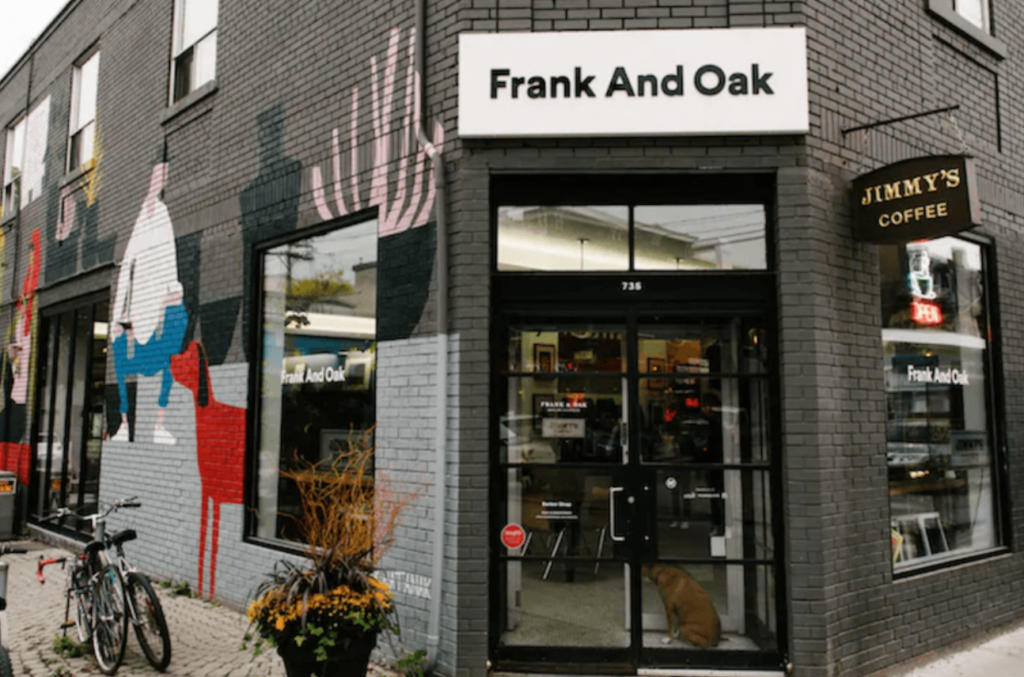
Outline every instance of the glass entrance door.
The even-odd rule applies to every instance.
[[[95,512],[98,501],[102,438],[105,430],[104,413],[107,333],[109,309],[106,301],[97,301],[59,312],[44,312],[40,325],[44,358],[40,362],[37,426],[38,437],[35,449],[32,512],[37,519],[52,515],[58,508],[69,507],[83,514]],[[89,533],[92,528],[88,521],[75,519],[67,525],[80,532]]]
[[[779,667],[777,557],[773,501],[773,431],[766,328],[753,316],[666,316],[623,308],[617,322],[593,316],[586,321],[510,318],[505,327],[498,431],[502,496],[496,564],[500,605],[497,657],[525,663],[573,662],[595,663],[627,674],[650,667]]]

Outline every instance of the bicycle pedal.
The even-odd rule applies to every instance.
[[[66,621],[59,626],[62,629],[66,629],[75,627],[75,623],[76,622],[68,620],[70,621]]]

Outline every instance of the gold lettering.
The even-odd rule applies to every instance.
[[[919,221],[921,220],[923,215],[924,208],[920,206],[915,208],[914,209],[914,220]]]
[[[946,184],[947,188],[957,188],[960,184],[960,171],[958,167],[947,171],[946,174]]]
[[[903,179],[903,191],[904,197],[908,197],[922,194],[921,184],[920,186],[921,177],[916,177],[912,179]]]
[[[867,206],[872,203],[871,196],[871,187],[865,189],[865,195],[862,197],[861,202],[862,205]]]
[[[885,184],[884,187],[885,201],[888,201],[901,198],[900,190],[901,186],[899,182],[895,182],[893,183]]]
[[[881,191],[881,185],[877,186],[874,186],[873,189],[875,193],[875,203],[879,203],[883,201]]]
[[[946,202],[942,202],[937,204],[937,213],[939,217],[944,217],[948,216],[947,204]]]
[[[882,214],[879,218],[878,223],[879,221],[879,226],[883,228],[887,228],[890,224],[890,218],[888,214]]]
[[[929,204],[926,208],[926,219],[932,219],[936,218],[936,213],[935,204]]]
[[[897,211],[892,213],[891,218],[891,223],[895,225],[901,225],[903,222],[903,216],[902,212]]]
[[[927,174],[921,177],[928,183],[928,192],[934,192],[937,190],[936,186],[936,182],[941,174],[936,173],[932,174]]]

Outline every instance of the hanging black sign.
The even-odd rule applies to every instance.
[[[981,213],[973,158],[958,155],[921,157],[896,163],[860,176],[853,183],[854,226],[856,239],[881,244],[896,244],[950,235],[981,224]]]

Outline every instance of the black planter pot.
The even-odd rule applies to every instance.
[[[339,646],[328,652],[327,661],[317,661],[313,650],[295,646],[293,642],[286,642],[286,646],[278,645],[277,650],[284,663],[287,677],[366,677],[370,656],[376,645],[376,634],[359,636],[348,637],[339,642]]]

